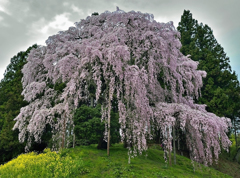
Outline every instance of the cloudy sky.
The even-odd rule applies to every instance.
[[[30,46],[36,43],[41,45],[45,45],[45,41],[50,35],[54,35],[59,31],[67,30],[69,26],[74,26],[74,22],[80,21],[95,12],[101,13],[107,10],[111,11],[115,11],[117,5],[121,9],[127,12],[132,10],[150,13],[154,14],[154,19],[159,22],[164,22],[173,21],[176,28],[177,27],[183,13],[184,9],[190,10],[196,20],[211,27],[217,40],[222,46],[229,57],[232,68],[238,75],[239,80],[240,78],[240,9],[240,0],[165,0],[70,0],[66,1],[58,0],[0,0],[0,79],[3,79],[3,74],[12,57],[21,51],[25,51]]]

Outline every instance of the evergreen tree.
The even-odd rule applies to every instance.
[[[202,96],[197,100],[198,103],[207,105],[207,111],[212,112],[220,116],[225,116],[233,119],[237,117],[237,111],[239,107],[239,92],[240,90],[238,81],[235,72],[232,72],[229,59],[221,46],[214,37],[212,29],[207,25],[203,25],[202,23],[198,24],[198,21],[192,18],[192,14],[188,10],[184,10],[181,20],[177,28],[181,35],[181,39],[182,47],[180,51],[185,55],[191,55],[191,59],[199,62],[198,69],[201,70],[205,70],[207,73],[207,77],[203,79],[203,87],[201,88],[201,92]]]
[[[12,130],[15,123],[14,119],[19,113],[21,107],[26,106],[27,102],[23,100],[23,96],[21,94],[22,90],[22,86],[21,81],[23,75],[21,71],[24,64],[26,64],[26,59],[28,54],[32,48],[36,48],[38,46],[34,45],[32,47],[28,48],[26,52],[20,52],[15,56],[11,59],[11,63],[8,66],[4,74],[4,78],[1,80],[0,87],[0,153],[1,151],[0,158],[0,163],[3,163],[11,159],[24,151],[24,148],[23,144],[19,143],[18,138],[18,134],[19,134],[18,130]]]

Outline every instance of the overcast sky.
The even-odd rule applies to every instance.
[[[238,78],[240,78],[240,9],[240,0],[155,0],[70,0],[66,1],[58,0],[0,0],[0,79],[3,79],[3,74],[12,57],[21,51],[25,51],[30,46],[36,43],[41,45],[45,45],[45,41],[50,35],[54,35],[59,31],[67,30],[69,26],[74,26],[74,22],[80,21],[95,12],[101,13],[107,10],[111,11],[115,11],[117,5],[121,9],[127,12],[132,10],[150,13],[154,14],[154,19],[159,22],[164,22],[173,21],[176,28],[177,27],[183,13],[184,9],[189,10],[193,14],[193,18],[212,28],[215,37],[224,49],[230,59],[232,68],[238,74]]]

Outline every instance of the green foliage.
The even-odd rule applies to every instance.
[[[31,49],[38,46],[34,45],[28,48],[26,52],[20,52],[15,56],[11,59],[11,63],[8,65],[3,78],[0,83],[0,153],[1,151],[0,158],[0,163],[3,163],[11,159],[24,151],[24,147],[22,143],[21,145],[18,140],[18,131],[13,131],[12,129],[15,123],[14,118],[19,114],[20,108],[26,105],[28,103],[25,101],[23,101],[23,96],[21,95],[22,89],[21,79],[23,75],[22,76],[21,70],[26,62],[26,59]]]
[[[231,134],[230,136],[230,140],[232,143],[231,147],[228,149],[230,150],[229,153],[225,154],[225,156],[227,155],[229,160],[234,161],[236,160],[236,156],[237,156],[239,149],[240,151],[240,147],[239,145],[237,149],[236,144],[236,142],[234,134]],[[237,138],[238,144],[240,140],[240,133],[239,135],[238,133]]]
[[[37,45],[30,46],[25,52],[20,52],[15,56],[11,59],[11,63],[8,65],[3,78],[0,83],[0,154],[0,164],[8,161],[20,154],[24,152],[24,147],[25,143],[19,143],[18,136],[19,130],[12,130],[15,123],[14,118],[19,114],[21,107],[23,107],[28,103],[23,100],[23,96],[21,95],[22,91],[22,85],[21,80],[23,76],[21,70],[26,63],[26,60],[31,49],[37,47]],[[51,134],[51,128],[47,126],[43,135],[41,143],[34,143],[30,150],[41,151],[50,144]],[[59,84],[59,89],[61,89],[64,84]]]
[[[63,82],[59,81],[60,82],[56,82],[56,84],[48,84],[48,88],[49,87],[59,92],[59,93],[63,92],[63,90],[66,86],[67,85]]]
[[[164,78],[164,72],[162,71],[161,70],[157,77],[158,80],[162,88],[165,89],[165,86],[163,78]]]
[[[212,29],[207,25],[199,24],[198,21],[192,18],[192,14],[188,11],[184,10],[181,20],[177,28],[181,35],[181,41],[182,45],[181,52],[185,55],[191,54],[191,59],[199,62],[198,69],[201,70],[205,70],[207,73],[207,77],[203,81],[203,86],[201,90],[202,95],[196,102],[200,104],[207,104],[207,111],[214,113],[219,116],[223,116],[231,118],[233,121],[237,116],[238,118],[240,113],[238,112],[240,105],[240,91],[239,82],[235,73],[236,72],[232,72],[229,59],[221,46],[214,37]]]
[[[101,142],[103,139],[103,135],[105,128],[105,123],[101,122],[101,106],[99,103],[95,108],[84,105],[83,105],[76,110],[74,116],[74,126],[75,124],[74,132],[76,136],[76,141],[77,145],[84,145],[95,144]],[[120,128],[118,121],[118,117],[119,119],[118,113],[116,113],[112,111],[111,114],[111,126],[110,130],[111,136],[111,143],[118,143],[120,140],[119,128]]]
[[[92,13],[93,16],[96,16],[100,14],[97,12]]]
[[[63,92],[63,90],[66,86],[66,84],[64,83],[57,83],[56,85],[55,83],[54,90],[61,92]]]

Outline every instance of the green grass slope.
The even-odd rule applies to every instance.
[[[218,164],[213,164],[213,166],[212,167],[221,172],[229,175],[235,178],[240,178],[240,164],[236,162],[238,161],[233,161],[235,157],[236,153],[235,145],[233,145],[230,150],[231,150],[230,154],[225,151],[223,151],[219,158]]]
[[[222,173],[212,168],[207,167],[194,163],[194,169],[190,159],[177,155],[177,164],[170,167],[164,162],[163,155],[163,151],[158,147],[152,146],[147,152],[147,157],[146,154],[131,159],[131,163],[128,165],[128,158],[127,149],[123,148],[123,144],[115,144],[110,149],[110,157],[107,156],[106,150],[98,150],[95,145],[72,148],[63,150],[58,153],[47,150],[42,154],[30,153],[21,155],[7,163],[0,166],[0,178],[8,178],[15,177],[19,178],[50,177],[69,177],[73,178],[75,177],[98,178],[118,177],[139,178],[171,178],[175,177],[184,178],[205,177],[203,178],[226,177],[232,177]]]

